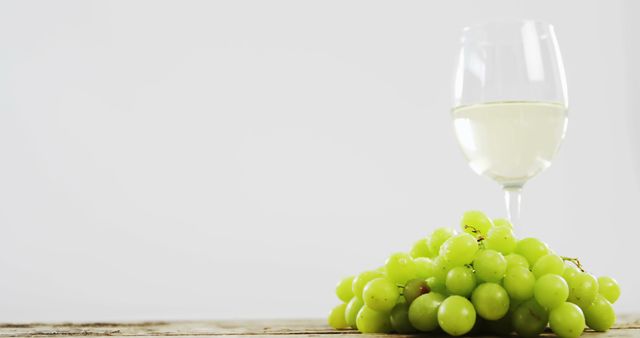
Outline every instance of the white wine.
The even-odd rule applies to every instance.
[[[546,102],[517,102],[495,102],[456,107],[452,111],[456,136],[463,151],[472,169],[479,174],[488,176],[505,186],[522,184],[548,167],[557,151],[565,135],[567,123],[567,109],[563,104]]]

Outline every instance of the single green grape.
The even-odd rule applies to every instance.
[[[560,256],[553,254],[547,254],[547,255],[540,257],[537,261],[533,266],[532,271],[537,279],[546,274],[551,274],[562,275],[565,268],[565,264],[563,260]]]
[[[456,295],[464,296],[465,297],[469,296],[476,286],[476,280],[475,275],[472,269],[466,266],[459,266],[451,269],[448,273],[445,281],[445,285],[447,290],[449,294]]]
[[[539,258],[545,255],[549,252],[548,246],[543,242],[535,238],[525,238],[517,242],[515,253],[519,254],[525,257],[528,261],[530,266],[534,266]]]
[[[429,258],[433,256],[429,248],[428,241],[428,237],[419,240],[414,243],[410,252],[410,255],[414,258],[425,257],[429,257]]]
[[[361,273],[353,279],[352,290],[355,297],[362,299],[363,290],[367,283],[372,280],[377,278],[384,277],[384,273],[376,270],[371,271],[366,271]]]
[[[429,238],[428,243],[430,252],[435,255],[439,253],[440,246],[448,239],[458,233],[453,229],[445,227],[441,227],[434,230]]]
[[[479,251],[473,263],[476,274],[479,280],[490,282],[498,282],[504,277],[508,263],[502,254],[494,250],[487,249]]]
[[[584,272],[580,272],[574,278],[569,286],[569,294],[568,301],[577,305],[583,309],[591,305],[598,293],[598,288],[599,288],[597,279],[593,275]]]
[[[439,252],[440,257],[442,257],[448,262],[450,266],[460,266],[470,264],[473,260],[478,250],[478,243],[474,236],[467,233],[463,233],[451,237],[444,242],[441,246]]]
[[[389,279],[398,284],[403,284],[407,281],[411,279],[416,278],[417,275],[416,266],[413,260],[409,254],[403,253],[394,253],[387,259],[385,263],[386,273]]]
[[[469,264],[472,262],[478,250],[478,241],[471,234],[464,233],[449,237],[440,247],[440,256],[444,258],[448,262],[450,266],[459,266]]]
[[[599,294],[591,305],[584,310],[584,314],[587,326],[594,330],[603,332],[606,331],[612,327],[616,320],[615,312],[610,302],[603,295]]]
[[[476,312],[473,305],[468,299],[461,296],[450,296],[443,301],[440,305],[437,314],[438,324],[447,334],[454,336],[459,336],[468,333],[474,326],[476,319]]]
[[[364,305],[364,303],[362,299],[355,297],[353,297],[347,304],[345,311],[345,320],[348,326],[354,329],[357,329],[356,321],[357,315],[360,310]]]
[[[534,288],[536,281],[534,274],[527,268],[520,266],[513,266],[508,268],[503,281],[503,286],[512,299],[524,301],[531,298],[534,293]]]
[[[445,299],[444,295],[434,292],[430,292],[419,297],[413,301],[409,307],[409,319],[412,326],[420,331],[427,332],[435,330],[438,326],[437,314],[439,306]]]
[[[392,310],[390,314],[390,321],[393,329],[397,332],[403,334],[412,333],[416,331],[410,323],[408,314],[409,312],[409,303],[398,303]]]
[[[448,272],[453,266],[445,259],[441,256],[439,256],[433,261],[434,265],[434,272],[433,277],[436,277],[444,281]]]
[[[491,333],[502,337],[509,336],[513,331],[513,327],[511,321],[511,314],[508,312],[505,316],[500,319],[496,320],[487,320],[485,323],[487,330]]]
[[[546,309],[545,309],[533,299],[528,300],[528,301],[521,303],[513,313],[511,317],[512,326],[519,336],[528,337],[534,337],[543,332],[547,325],[549,319],[549,315]]]
[[[585,326],[585,319],[582,310],[576,305],[572,303],[566,302],[551,310],[549,317],[549,324],[553,332],[561,338],[574,338],[580,336],[584,330]]]
[[[426,280],[427,284],[432,292],[435,292],[444,295],[446,295],[448,292],[446,288],[446,281],[445,279],[441,279],[437,277],[431,277]]]
[[[513,266],[521,266],[525,268],[529,269],[529,263],[527,259],[525,257],[515,253],[513,253],[506,255],[505,258],[507,261],[507,269],[508,269]]]
[[[333,308],[328,318],[328,324],[335,329],[345,329],[349,327],[345,319],[345,309],[347,304],[343,303]]]
[[[431,291],[431,290],[427,283],[425,279],[415,279],[408,281],[404,288],[403,295],[405,299],[407,304],[411,303],[418,297]]]
[[[493,223],[495,227],[507,227],[512,229],[513,227],[513,226],[509,220],[503,218],[493,219]]]
[[[548,309],[553,309],[567,301],[569,294],[569,287],[565,280],[561,276],[554,274],[546,274],[538,279],[535,283],[534,290],[534,297],[539,304]]]
[[[388,333],[392,330],[389,313],[385,312],[377,311],[370,308],[365,305],[360,310],[357,315],[356,324],[359,331],[363,333]]]
[[[612,304],[616,302],[620,295],[621,294],[620,287],[616,280],[610,277],[602,276],[598,278],[599,292],[602,295]]]
[[[478,285],[472,294],[471,299],[474,306],[479,316],[488,320],[497,320],[503,317],[508,312],[510,305],[510,300],[507,291],[501,286],[498,284],[489,282]]]
[[[461,229],[465,232],[469,233],[475,237],[486,236],[493,225],[492,221],[481,211],[472,210],[464,213],[460,223]]]
[[[367,283],[363,291],[363,299],[366,306],[377,311],[388,312],[394,307],[400,294],[397,286],[389,280],[385,278],[376,278]]]
[[[495,226],[490,229],[487,236],[485,240],[484,239],[485,248],[494,250],[500,252],[505,255],[512,253],[516,249],[517,241],[511,228],[503,226]]]
[[[344,278],[337,284],[336,289],[336,294],[339,299],[344,302],[348,302],[354,295],[352,289],[353,279],[356,277],[352,276],[347,276],[349,277]]]
[[[435,274],[435,266],[434,261],[430,258],[422,257],[414,258],[414,262],[416,267],[416,272],[417,278],[425,279],[431,277]]]
[[[573,263],[567,263],[569,262],[565,263],[565,264],[562,276],[569,285],[570,285],[577,275],[581,272]]]

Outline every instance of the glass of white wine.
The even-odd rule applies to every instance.
[[[522,188],[527,181],[549,167],[566,133],[568,101],[565,74],[561,55],[553,27],[547,23],[530,20],[494,22],[465,28],[462,34],[461,45],[454,77],[453,107],[452,112],[455,133],[462,150],[471,167],[477,174],[487,176],[501,184],[504,190],[508,217],[513,225],[519,224]]]

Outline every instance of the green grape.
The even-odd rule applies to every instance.
[[[356,321],[356,325],[359,331],[363,333],[388,333],[392,330],[389,313],[377,311],[370,308],[365,305],[359,310]]]
[[[473,263],[476,274],[479,280],[490,282],[498,282],[504,277],[508,263],[502,254],[494,250],[480,250]]]
[[[471,302],[467,299],[461,296],[450,296],[443,301],[440,305],[437,314],[438,324],[447,334],[454,336],[459,336],[468,333],[474,326],[476,319],[476,312]]]
[[[349,327],[349,326],[345,320],[345,312],[346,304],[344,303],[333,308],[328,318],[328,324],[335,329],[345,329]]]
[[[582,308],[586,308],[593,302],[596,297],[598,293],[598,283],[596,279],[593,275],[587,273],[582,272],[578,273],[569,286],[570,287],[568,301],[577,305]]]
[[[473,292],[471,298],[473,304],[479,316],[488,320],[497,320],[503,317],[508,312],[510,305],[510,300],[507,292],[501,285],[494,283],[482,283]]]
[[[414,258],[414,262],[416,267],[416,274],[418,278],[425,279],[430,277],[435,274],[435,266],[434,261],[430,258],[422,257]]]
[[[360,310],[364,305],[364,302],[360,299],[354,296],[347,304],[345,311],[345,318],[347,325],[354,329],[357,329],[356,321],[357,315]]]
[[[521,266],[525,268],[529,269],[529,263],[527,259],[523,256],[522,256],[518,254],[512,253],[507,255],[506,254],[505,258],[507,261],[507,269],[508,269],[513,266]]]
[[[570,285],[577,275],[581,272],[574,264],[570,263],[565,263],[564,269],[562,275],[566,282]]]
[[[408,314],[409,312],[409,304],[405,303],[398,303],[392,310],[390,316],[390,321],[393,329],[397,332],[403,334],[412,333],[416,331],[410,323]]]
[[[475,275],[472,269],[468,267],[464,266],[459,266],[451,269],[448,273],[445,281],[445,285],[447,290],[449,294],[462,296],[466,297],[470,295],[473,290],[476,286],[476,280]]]
[[[616,302],[619,297],[621,292],[620,287],[616,280],[610,277],[603,276],[598,278],[599,292],[602,295],[612,304]]]
[[[580,336],[584,330],[585,326],[585,319],[582,310],[576,305],[572,303],[566,302],[551,310],[549,317],[549,323],[552,330],[555,334],[562,338],[574,338]]]
[[[436,277],[444,281],[448,272],[452,267],[449,262],[444,259],[443,257],[439,256],[433,261],[434,265],[434,272],[433,277]]]
[[[587,326],[594,330],[603,332],[606,331],[612,327],[616,320],[616,315],[610,302],[604,296],[599,294],[591,305],[584,310],[584,314]]]
[[[495,226],[489,231],[485,241],[484,239],[485,248],[494,250],[506,255],[511,253],[515,250],[517,243],[516,239],[511,228],[502,226]]]
[[[498,320],[492,321],[486,321],[486,327],[490,333],[500,336],[504,337],[505,336],[510,336],[511,332],[513,332],[513,327],[511,323],[512,319],[511,318],[511,314],[508,312],[505,316]]]
[[[533,337],[538,335],[543,332],[547,325],[549,318],[548,312],[539,304],[533,298],[527,301],[522,303],[518,307],[513,313],[511,319],[513,328],[519,336],[528,337]]]
[[[429,238],[428,243],[430,252],[435,255],[435,254],[439,253],[440,246],[448,239],[458,233],[453,229],[445,227],[441,227],[433,231],[433,232]]]
[[[384,277],[384,273],[377,271],[365,271],[360,274],[354,278],[352,286],[352,290],[355,297],[362,299],[363,295],[363,290],[367,283],[372,280],[377,278]]]
[[[413,301],[409,307],[409,319],[412,326],[420,331],[427,332],[435,330],[438,326],[437,314],[439,306],[446,299],[443,295],[434,292],[430,292],[419,297]]]
[[[336,294],[339,299],[344,302],[348,302],[354,295],[352,289],[352,287],[354,276],[350,276],[343,279],[337,284],[336,289]]]
[[[525,257],[528,261],[530,266],[534,266],[538,259],[543,256],[547,254],[549,250],[546,244],[537,239],[533,238],[525,238],[517,242],[515,253],[519,254]]]
[[[478,243],[474,236],[467,233],[463,233],[451,237],[442,244],[439,251],[440,256],[444,258],[448,262],[450,266],[460,266],[470,264],[473,260],[478,250]]]
[[[388,312],[394,307],[399,296],[398,287],[392,282],[385,278],[376,278],[367,283],[363,291],[363,299],[366,306],[377,311]]]
[[[512,229],[513,227],[513,226],[509,220],[502,218],[498,218],[500,219],[494,219],[493,222],[494,226],[497,227],[507,227]]]
[[[482,236],[486,236],[493,225],[492,221],[482,212],[473,210],[475,211],[468,211],[464,213],[460,223],[462,231],[469,233],[475,237]]]
[[[437,277],[431,277],[426,280],[426,281],[432,293],[433,292],[439,293],[445,296],[448,292],[446,288],[446,281],[445,279],[441,279]]]
[[[411,303],[418,297],[429,292],[431,290],[427,283],[424,279],[414,279],[409,281],[408,281],[404,288],[403,294],[407,304]]]
[[[413,260],[409,254],[403,253],[394,253],[386,260],[385,264],[387,276],[394,282],[399,284],[403,284],[407,281],[416,277],[417,275],[416,266]]]
[[[534,288],[536,281],[534,274],[526,268],[521,266],[514,266],[507,269],[507,271],[503,281],[503,286],[512,299],[524,301],[531,298],[534,293]]]
[[[564,261],[560,256],[553,254],[547,254],[547,255],[540,257],[537,261],[533,266],[532,271],[537,279],[546,274],[551,274],[562,275],[564,271],[565,265]]]
[[[567,301],[569,293],[569,288],[565,280],[557,274],[546,274],[538,279],[535,283],[534,292],[534,297],[539,304],[548,309],[553,309]]]
[[[433,255],[430,250],[429,247],[428,242],[429,238],[428,237],[419,240],[415,242],[410,252],[410,254],[413,258],[426,257],[432,257]]]

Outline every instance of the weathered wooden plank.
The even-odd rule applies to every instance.
[[[62,336],[148,337],[204,337],[208,336],[223,337],[251,336],[280,337],[284,335],[307,337],[314,337],[328,335],[335,337],[344,337],[358,335],[357,331],[350,330],[336,331],[327,326],[323,320],[270,320],[216,321],[207,321],[146,322],[136,323],[64,323],[52,324],[44,323],[22,324],[0,324],[0,337],[39,337]],[[589,331],[585,333],[585,337],[640,337],[640,315],[620,315],[616,327],[605,333],[600,333]],[[362,337],[382,337],[387,335],[359,335]],[[446,337],[443,335],[437,335],[429,334],[430,337]],[[408,336],[394,335],[393,337],[412,337]],[[544,336],[554,336],[549,333]]]
[[[322,321],[316,320],[253,320],[249,321],[187,321],[165,322],[123,323],[71,323],[49,324],[42,323],[30,324],[10,324],[0,325],[0,337],[51,335],[72,335],[79,336],[83,335],[90,336],[102,335],[141,336],[172,336],[195,335],[201,336],[274,334],[278,335],[293,334],[322,334],[335,332]]]

